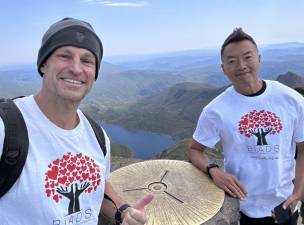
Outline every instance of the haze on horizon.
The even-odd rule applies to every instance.
[[[103,42],[105,58],[120,55],[132,55],[171,52],[194,49],[218,48],[235,27],[241,27],[255,38],[258,45],[289,42],[304,42],[304,29],[302,29],[304,18],[304,1],[300,0],[289,1],[285,0],[261,0],[249,1],[233,0],[229,1],[221,0],[149,0],[145,1],[133,0],[114,0],[110,1],[94,0],[64,0],[42,1],[26,0],[22,1],[12,0],[6,0],[1,3],[0,14],[0,24],[2,31],[0,38],[0,66],[14,64],[35,63],[42,36],[51,24],[65,17],[72,17],[85,20],[91,23]]]

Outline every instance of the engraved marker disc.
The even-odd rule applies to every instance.
[[[146,213],[148,221],[146,225],[200,225],[214,216],[220,209],[224,201],[224,192],[215,185],[213,183],[207,175],[196,168],[190,163],[182,161],[172,160],[151,160],[133,164],[119,169],[111,173],[110,181],[115,191],[125,199],[131,205],[143,197],[150,192],[154,193],[155,198],[146,208]]]

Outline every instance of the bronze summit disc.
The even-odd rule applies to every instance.
[[[143,197],[149,192],[153,192],[155,196],[154,200],[146,207],[146,213],[148,221],[146,225],[200,225],[214,216],[220,209],[224,201],[224,192],[215,185],[206,174],[199,170],[190,163],[182,161],[172,160],[152,160],[133,164],[119,169],[111,173],[110,181],[115,191],[125,199],[131,205]]]

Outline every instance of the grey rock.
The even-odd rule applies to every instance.
[[[213,217],[209,220],[202,224],[207,225],[237,225],[239,220],[239,200],[236,199],[228,196],[229,195],[225,195],[225,199],[223,205],[218,213]]]

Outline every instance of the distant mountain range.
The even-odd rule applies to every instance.
[[[166,134],[180,140],[186,138],[191,137],[195,128],[199,115],[203,107],[208,104],[211,100],[225,90],[227,86],[220,88],[213,88],[201,83],[192,83],[189,82],[177,84],[170,88],[152,96],[147,97],[136,102],[135,103],[113,108],[106,111],[102,116],[107,122],[117,124],[131,130],[143,130]],[[288,86],[293,87],[303,84],[304,88],[304,78],[294,73],[289,72],[279,76],[277,80]]]
[[[296,74],[291,72],[287,72],[286,74],[279,75],[277,79],[277,81],[278,81],[290,87],[294,88],[299,87],[303,87],[304,89],[304,78]]]
[[[80,107],[96,119],[115,124],[133,130],[142,130],[167,134],[178,140],[191,137],[199,115],[203,107],[228,86],[229,82],[221,70],[219,50],[193,50],[187,51],[141,57],[122,59],[113,59],[109,62],[102,62],[101,71],[92,91]],[[304,86],[304,43],[286,43],[282,44],[262,46],[260,50],[262,56],[261,75],[263,79],[275,79],[291,87]],[[40,88],[42,79],[38,74],[35,64],[30,65],[0,66],[0,96],[9,98],[36,93]],[[126,152],[121,146],[116,146],[118,154]]]
[[[116,65],[120,65],[130,69],[138,70],[142,70],[173,71],[178,72],[191,70],[196,69],[200,69],[211,66],[217,67],[221,64],[220,55],[220,49],[202,49],[200,50],[194,50],[182,51],[170,53],[156,54],[152,55],[143,57],[122,58],[117,57],[117,59],[111,57],[111,62],[115,63]],[[264,61],[266,65],[269,62],[292,62],[294,61],[303,62],[304,58],[304,43],[291,42],[289,43],[274,44],[268,45],[264,45],[259,48],[260,53],[262,57],[262,64]],[[295,71],[294,68],[290,68],[290,71],[294,71],[298,73],[300,71]],[[287,72],[286,70],[281,73]]]
[[[115,66],[120,66],[120,72],[110,74],[102,69],[103,77],[96,86],[92,93],[93,99],[98,99],[98,103],[102,102],[102,106],[111,106],[128,102],[135,102],[142,98],[156,94],[179,83],[188,82],[200,83],[218,88],[229,85],[229,81],[221,70],[219,50],[210,49],[208,50],[193,50],[146,56],[142,56],[120,59],[111,58]],[[268,79],[275,80],[279,74],[284,74],[290,71],[304,77],[304,43],[284,43],[280,44],[262,46],[260,49],[262,59],[261,62],[260,76],[264,79]]]
[[[123,59],[119,59],[111,58],[111,63],[103,62],[101,66],[101,72],[93,90],[88,97],[86,102],[94,105],[100,108],[104,108],[122,103],[136,101],[141,98],[153,95],[178,83],[187,82],[203,83],[209,86],[220,87],[230,84],[221,70],[219,50],[214,49],[204,50],[193,50],[169,53],[136,57],[127,57]],[[269,45],[261,47],[260,51],[262,56],[261,77],[265,79],[275,79],[278,75],[291,71],[302,76],[304,75],[304,43],[283,43],[285,44]],[[37,91],[40,86],[41,79],[36,70],[36,64],[30,65],[17,65],[9,67],[0,66],[0,96],[8,97],[19,95],[26,95]],[[15,84],[17,88],[11,89]]]
[[[202,86],[209,87],[220,88],[229,84],[229,82],[221,70],[219,50],[210,49],[208,50],[193,50],[163,54],[152,55],[136,57],[128,57],[124,59],[118,59],[112,58],[111,63],[103,62],[101,66],[101,71],[92,91],[83,103],[82,107],[89,111],[97,115],[103,114],[109,107],[118,106],[126,104],[132,104],[144,98],[156,95],[180,83],[198,83]],[[304,77],[304,43],[285,43],[283,44],[262,46],[260,50],[262,56],[261,77],[265,79],[276,79],[279,74],[284,74],[290,71]],[[0,96],[5,97],[12,97],[31,94],[37,92],[41,84],[41,77],[38,75],[35,64],[29,65],[17,65],[8,67],[0,66]]]
[[[21,66],[23,67],[5,68],[0,69],[0,96],[3,97],[10,98],[23,95],[28,95],[36,92],[40,86],[41,82],[41,78],[35,68],[36,67],[30,66]]]

